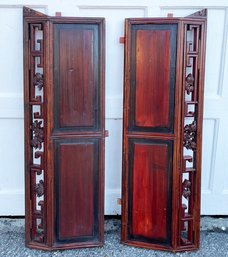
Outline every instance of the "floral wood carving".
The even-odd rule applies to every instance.
[[[196,132],[197,130],[196,121],[193,121],[192,123],[185,126],[184,129],[184,147],[186,147],[186,149],[196,150]]]
[[[42,121],[39,121],[35,120],[31,126],[32,127],[30,127],[33,132],[33,139],[31,141],[31,147],[32,145],[35,149],[39,148],[40,149],[42,148],[42,144],[44,141],[44,137],[43,128],[41,127]]]
[[[42,180],[40,180],[39,183],[37,183],[35,187],[35,191],[38,197],[42,197],[40,196],[44,195],[44,181]]]
[[[186,90],[188,95],[192,92],[194,91],[194,78],[192,74],[190,73],[189,73],[186,78],[186,82],[185,89]]]
[[[41,90],[43,86],[43,75],[40,73],[36,73],[33,79],[33,83],[35,87],[36,85],[40,91]]]
[[[182,195],[187,199],[191,194],[191,189],[190,191],[191,183],[189,180],[185,179],[182,184],[183,192],[182,190]]]

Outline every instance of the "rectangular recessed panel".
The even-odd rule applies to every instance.
[[[56,181],[57,190],[56,194],[57,210],[57,217],[58,229],[57,236],[59,241],[66,240],[78,240],[82,241],[92,237],[96,234],[98,211],[97,206],[98,202],[97,197],[98,191],[98,150],[97,139],[92,141],[90,140],[70,142],[65,141],[56,144],[57,148],[57,155],[59,159],[57,159],[56,166],[58,173]]]
[[[158,127],[156,126],[168,127],[169,99],[170,56],[170,31],[165,30],[161,31],[138,30],[136,38],[136,109],[136,113],[135,118],[136,126],[149,127]],[[162,51],[158,51],[160,48],[162,44]]]
[[[154,243],[158,242],[166,244],[170,244],[171,198],[171,173],[172,153],[172,143],[160,140],[137,140],[135,139],[133,143],[130,143],[130,158],[131,162],[130,169],[130,193],[129,191],[131,201],[130,203],[130,218],[131,226],[130,237],[137,240]]]
[[[172,25],[162,25],[134,25],[132,32],[131,55],[131,77],[130,81],[131,85],[131,97],[130,102],[131,108],[129,124],[131,130],[136,130],[156,132],[173,132],[174,98],[175,70],[176,60],[176,24]]]
[[[94,87],[93,64],[93,31],[89,30],[60,30],[60,75],[60,106],[61,104],[60,113],[60,126],[93,126],[93,103]]]
[[[55,100],[56,112],[55,116],[56,125],[56,129],[66,129],[75,130],[86,128],[93,129],[97,126],[98,118],[98,72],[98,30],[96,25],[65,24],[65,25],[55,25],[54,60],[55,65],[54,74],[54,82],[57,89]]]

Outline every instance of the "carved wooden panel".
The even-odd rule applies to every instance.
[[[179,217],[180,221],[179,226],[179,234],[180,232],[179,242],[180,246],[189,246],[198,247],[199,243],[199,221],[200,217],[199,206],[200,193],[201,151],[202,121],[203,95],[203,79],[205,38],[205,24],[201,22],[186,21],[183,25],[184,29],[183,55],[184,61],[183,80],[183,92],[182,115],[182,150],[182,154],[180,182],[180,195],[182,195],[179,200],[180,202],[180,212]]]
[[[104,18],[80,18],[50,17],[24,7],[24,64],[25,120],[25,159],[26,189],[26,245],[31,248],[42,249],[62,249],[99,246],[103,245],[104,223],[104,140],[105,136],[104,119]]]
[[[27,118],[27,125],[29,122],[29,128],[27,142],[28,163],[27,170],[27,177],[29,177],[30,197],[31,204],[30,208],[31,212],[31,222],[30,231],[32,240],[36,242],[43,243],[46,241],[46,211],[45,213],[46,198],[44,194],[46,185],[46,177],[45,156],[46,148],[44,143],[45,141],[45,131],[46,125],[45,112],[45,108],[44,104],[45,100],[45,79],[44,81],[45,72],[43,60],[44,58],[44,48],[43,39],[45,35],[44,28],[45,30],[45,22],[36,23],[34,22],[29,24],[27,28],[28,34],[26,38],[28,46],[27,50],[31,54],[27,57],[28,64],[27,97],[26,101],[27,107],[26,107],[29,111]]]
[[[152,249],[178,251],[193,250],[199,248],[200,195],[202,120],[204,72],[205,40],[205,17],[197,16],[189,18],[169,18],[125,19],[125,60],[124,83],[124,112],[123,135],[123,165],[122,188],[122,232],[121,239],[124,244]]]

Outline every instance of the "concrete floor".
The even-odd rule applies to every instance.
[[[125,246],[120,243],[120,220],[116,219],[106,219],[105,224],[105,243],[104,247],[100,248],[61,251],[49,252],[28,249],[24,245],[24,219],[16,219],[0,218],[0,257],[30,257],[34,256],[45,257],[57,256],[66,257],[74,256],[93,257],[91,256],[107,257],[116,256],[120,257],[130,256],[128,257],[161,256],[181,256],[220,257],[228,257],[228,218],[217,218],[203,217],[201,220],[201,247],[199,251],[190,253],[178,253],[176,254],[165,252],[149,250]]]

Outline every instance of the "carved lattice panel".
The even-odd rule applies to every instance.
[[[45,138],[44,133],[45,128],[44,111],[44,67],[43,62],[44,56],[44,47],[43,43],[44,23],[33,23],[29,25],[29,50],[30,54],[29,61],[29,87],[30,121],[30,144],[31,150],[30,171],[31,183],[30,187],[31,197],[31,211],[32,215],[31,236],[34,241],[43,242],[45,241],[45,230],[44,223],[45,215],[44,208],[45,198],[44,194],[45,180],[45,170],[44,161],[45,147],[44,142]]]
[[[184,59],[183,82],[183,92],[182,125],[183,126],[182,133],[183,154],[182,161],[182,166],[180,178],[180,196],[181,194],[180,203],[180,240],[179,242],[180,246],[192,246],[196,244],[195,229],[196,219],[196,210],[198,204],[196,200],[200,196],[196,195],[196,190],[198,187],[198,181],[200,178],[201,171],[199,158],[196,157],[200,154],[200,147],[196,144],[201,144],[200,140],[196,137],[200,137],[201,133],[201,116],[198,114],[203,112],[199,108],[199,96],[202,92],[202,82],[200,79],[200,74],[202,71],[201,57],[202,45],[201,41],[202,33],[202,25],[198,24],[190,24],[186,22],[184,25]],[[198,212],[197,216],[199,216]]]

